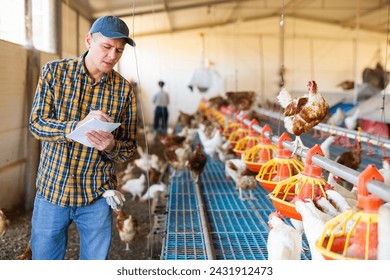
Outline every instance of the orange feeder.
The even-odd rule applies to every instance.
[[[295,204],[291,202],[295,197],[297,197],[304,201],[307,198],[314,200],[314,198],[327,197],[324,188],[327,184],[327,182],[322,175],[322,168],[312,163],[312,156],[317,154],[324,156],[320,146],[317,144],[312,148],[311,148],[307,154],[305,162],[304,170],[296,175],[281,181],[276,185],[273,191],[269,195],[276,209],[280,211],[284,216],[298,220],[302,220],[301,215],[295,210]]]
[[[222,113],[217,110],[213,108],[209,108],[206,115],[208,119],[209,120],[213,122],[217,121],[219,125],[223,127],[225,124],[225,117]]]
[[[257,125],[259,124],[257,120],[253,119],[250,124],[249,127],[249,131],[247,136],[237,142],[233,150],[236,154],[239,157],[251,148],[259,143],[261,139],[257,132],[253,129],[253,125]]]
[[[245,154],[244,161],[248,169],[254,172],[259,172],[260,168],[273,157],[273,153],[277,151],[277,146],[273,144],[271,140],[265,136],[266,131],[272,133],[272,129],[268,125],[264,125],[264,126],[261,130],[260,142],[256,145],[249,149]]]
[[[326,223],[322,234],[316,243],[316,247],[325,258],[331,260],[373,260],[377,259],[378,235],[378,210],[383,203],[383,200],[374,195],[368,193],[367,188],[367,183],[373,179],[383,182],[383,177],[377,169],[372,163],[361,173],[358,179],[358,201],[357,205],[360,211],[351,209],[337,216]]]
[[[238,114],[236,113],[235,113],[232,119],[229,120],[227,125],[225,125],[223,132],[223,136],[225,136],[228,140],[231,134],[235,131],[241,127],[241,122],[237,120],[236,115]]]
[[[207,104],[207,100],[204,98],[202,98],[201,102],[200,102],[198,107],[198,111],[204,114],[208,107]]]
[[[240,128],[239,128],[231,133],[228,138],[227,140],[232,147],[233,148],[234,148],[238,141],[244,138],[249,134],[249,130],[247,127],[247,125],[245,125],[244,120],[248,119],[249,118],[245,115],[244,115],[241,120],[240,124]]]
[[[285,131],[281,136],[278,141],[278,155],[274,158],[270,160],[261,167],[257,176],[256,175],[256,179],[260,184],[265,189],[271,193],[279,182],[296,175],[302,171],[303,171],[304,167],[303,163],[299,160],[293,157],[291,151],[287,149],[283,148],[283,141],[291,141],[291,139]]]

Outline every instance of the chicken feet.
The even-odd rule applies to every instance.
[[[297,148],[301,148],[301,150],[302,150],[307,147],[303,145],[303,143],[300,137],[301,136],[296,136],[295,140],[292,143],[293,150],[292,155],[293,156],[296,152],[299,149]]]

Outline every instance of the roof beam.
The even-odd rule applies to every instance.
[[[164,8],[165,11],[167,15],[169,26],[169,27],[171,31],[175,30],[173,28],[172,19],[170,14],[169,7],[167,1],[168,0],[163,0]]]
[[[374,8],[363,11],[365,12],[360,12],[359,17],[361,17],[366,16],[381,10],[385,8],[388,5],[386,4],[382,4],[380,5],[379,5]],[[354,28],[356,24],[356,16],[355,16],[353,17],[352,17],[343,21],[341,21],[338,23],[342,26]]]
[[[236,21],[237,19],[237,12],[239,11],[240,3],[239,5],[238,1],[234,1],[235,3],[234,7],[231,9],[231,13],[230,14],[227,18],[225,22],[228,22],[235,19]]]
[[[171,6],[167,5],[168,7],[170,12],[174,12],[177,11],[197,8],[211,6],[215,5],[219,5],[239,2],[236,0],[208,0],[210,1],[205,1],[194,3],[183,5]],[[124,17],[146,15],[155,13],[159,13],[166,12],[166,8],[164,7],[165,8],[153,9],[147,10],[139,12],[125,11],[122,9],[116,12],[115,11],[113,12],[116,16],[120,17]],[[253,1],[254,0],[240,0],[241,3]]]

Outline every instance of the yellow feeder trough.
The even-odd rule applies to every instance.
[[[260,184],[263,188],[271,193],[279,182],[296,175],[302,171],[303,171],[304,167],[303,163],[299,160],[293,157],[291,151],[287,149],[283,148],[283,141],[291,141],[291,139],[285,131],[281,136],[278,141],[278,155],[263,165],[261,167],[256,178],[256,179]]]
[[[322,234],[316,243],[316,247],[326,260],[373,260],[377,259],[378,243],[378,210],[383,203],[382,199],[368,193],[367,188],[367,183],[373,179],[384,182],[383,177],[372,163],[360,175],[358,181],[358,211],[351,209],[337,216],[326,223]]]
[[[244,157],[244,161],[248,169],[254,172],[259,172],[261,166],[270,160],[273,156],[273,155],[277,150],[277,146],[273,144],[271,140],[265,136],[266,131],[272,133],[272,129],[268,125],[264,125],[264,126],[261,130],[260,142],[256,145],[251,148],[246,152]]]
[[[224,127],[223,134],[226,138],[227,139],[229,139],[230,135],[231,134],[235,131],[241,127],[241,122],[237,120],[236,116],[233,117],[233,118],[229,120],[227,125]]]
[[[259,124],[257,120],[253,119],[250,124],[249,127],[249,132],[247,136],[237,142],[233,150],[239,158],[241,155],[246,153],[249,149],[258,144],[261,140],[259,134],[253,129],[253,125],[257,125]]]
[[[244,138],[249,134],[249,130],[244,122],[248,117],[244,115],[241,120],[240,125],[241,126],[230,134],[227,140],[232,147],[233,148],[234,148],[238,141]]]
[[[200,102],[198,107],[198,111],[204,114],[208,108],[207,104],[207,100],[204,98],[202,98],[201,102]]]
[[[221,127],[223,127],[225,123],[225,117],[222,113],[217,110],[213,108],[210,108],[206,115],[209,121],[213,122],[217,122]]]
[[[277,184],[272,192],[268,195],[277,210],[279,210],[284,216],[298,220],[302,220],[301,215],[296,211],[295,206],[291,201],[296,197],[304,201],[307,198],[314,200],[314,198],[327,197],[324,188],[327,184],[327,182],[322,175],[322,169],[318,166],[312,163],[312,156],[317,154],[324,156],[320,146],[317,144],[312,148],[311,148],[307,154],[305,162],[304,170],[296,175],[281,181]]]

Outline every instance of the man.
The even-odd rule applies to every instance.
[[[85,39],[85,43],[88,50],[78,58],[71,58],[50,62],[42,68],[33,103],[29,126],[34,137],[42,141],[41,157],[36,180],[36,192],[32,220],[31,247],[33,259],[63,259],[66,253],[68,228],[72,221],[76,223],[80,238],[80,259],[107,259],[111,241],[112,229],[112,208],[118,210],[123,205],[124,197],[120,192],[116,191],[117,181],[114,169],[114,161],[128,161],[136,152],[136,129],[137,125],[136,110],[136,98],[129,82],[116,72],[113,68],[122,56],[126,43],[134,47],[135,43],[129,36],[129,29],[121,19],[113,16],[104,16],[95,21]],[[92,118],[96,118],[106,122],[118,122],[122,125],[111,133],[98,130],[87,132],[86,138],[94,146],[91,148],[67,138],[69,133]]]
[[[154,95],[153,99],[153,103],[156,105],[154,117],[153,131],[156,135],[159,130],[163,136],[167,133],[168,122],[169,112],[168,110],[169,100],[170,102],[168,93],[164,90],[164,85],[165,85],[164,81],[159,81],[158,83],[160,90]]]

